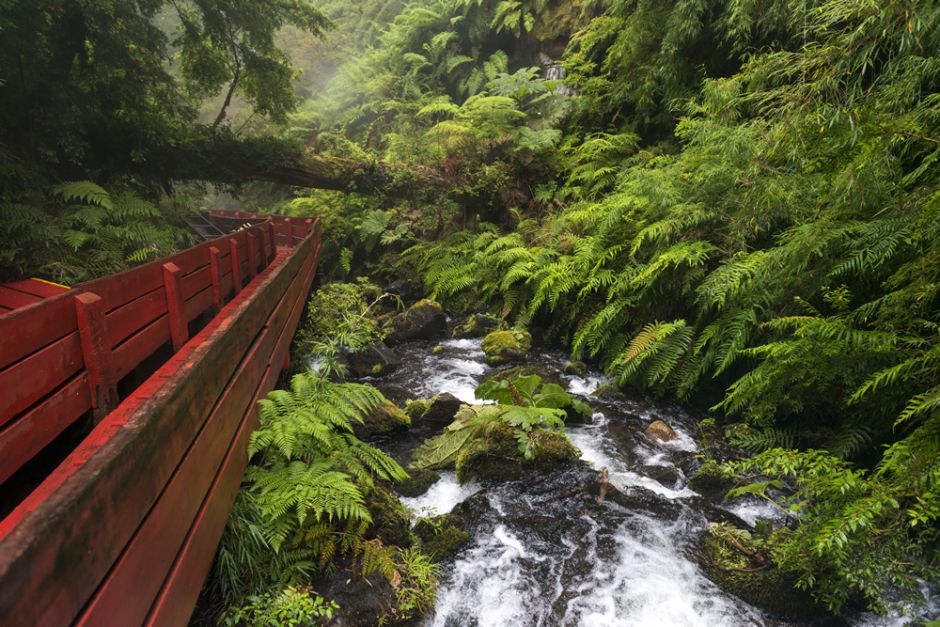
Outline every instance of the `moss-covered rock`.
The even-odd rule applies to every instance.
[[[470,315],[464,323],[455,327],[452,336],[456,338],[466,338],[483,336],[494,331],[500,330],[504,324],[501,319],[485,314],[480,314],[476,313]]]
[[[376,484],[366,497],[366,506],[372,518],[372,523],[366,533],[367,538],[379,538],[385,545],[393,545],[405,548],[411,546],[411,515],[394,492]]]
[[[412,422],[419,420],[425,413],[431,405],[431,401],[426,399],[411,399],[405,402],[404,412],[411,418]]]
[[[721,466],[716,460],[709,458],[702,463],[690,478],[688,484],[691,489],[704,496],[716,498],[721,497],[730,489],[733,487],[733,482],[722,470]]]
[[[600,385],[593,391],[592,395],[600,399],[612,401],[622,401],[628,399],[616,382],[608,382]]]
[[[795,579],[777,568],[761,544],[748,531],[736,528],[727,523],[710,523],[701,558],[703,568],[708,577],[723,589],[736,595],[751,604],[783,617],[803,620],[823,615],[825,611],[813,601],[809,594],[794,587]]]
[[[409,467],[407,471],[410,477],[396,484],[397,491],[402,495],[408,497],[417,497],[427,492],[430,487],[440,479],[440,475],[436,472],[432,470]]]
[[[534,444],[534,455],[528,461],[519,450],[513,429],[505,423],[494,423],[485,432],[482,437],[477,438],[459,454],[455,462],[455,469],[458,481],[462,483],[475,478],[492,481],[508,481],[520,479],[531,470],[551,471],[560,468],[579,459],[580,453],[570,442],[564,433],[544,430],[535,431],[529,436]]]
[[[482,348],[486,356],[487,363],[495,365],[515,361],[521,361],[526,359],[532,344],[532,338],[528,331],[516,329],[501,331],[496,331],[489,334],[482,340]]]
[[[416,523],[413,530],[421,544],[421,549],[435,561],[439,561],[453,554],[469,541],[471,535],[451,523],[447,515],[430,518],[421,518]]]
[[[583,376],[587,371],[587,365],[582,361],[569,361],[564,364],[563,371],[566,374],[576,376]]]
[[[521,377],[535,375],[539,376],[542,384],[549,383],[561,384],[564,388],[565,383],[558,373],[545,365],[528,363],[520,365],[510,366],[497,371],[485,377],[484,381],[514,380]]]
[[[417,302],[404,312],[390,319],[385,327],[387,344],[393,344],[418,339],[433,339],[442,337],[446,334],[447,326],[446,317],[440,304],[430,299],[424,299]]]
[[[675,431],[667,424],[661,420],[655,420],[644,430],[644,434],[650,439],[654,441],[667,442],[674,440],[678,437]]]
[[[390,432],[411,427],[411,417],[389,400],[364,417],[362,423],[354,423],[354,431],[357,437],[364,438],[377,434]]]
[[[452,421],[463,404],[461,400],[451,394],[446,392],[442,392],[432,397],[429,406],[421,419],[432,423],[444,425],[448,424]]]
[[[383,375],[393,371],[401,365],[401,361],[397,354],[382,342],[375,342],[358,350],[350,352],[345,358],[352,373],[358,377]]]

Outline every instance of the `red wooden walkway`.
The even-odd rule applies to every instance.
[[[7,288],[33,297],[10,311],[0,310],[0,606],[0,625],[182,625],[188,621],[211,562],[246,464],[247,437],[256,424],[256,401],[270,391],[287,361],[290,343],[313,279],[320,252],[319,222],[224,212],[212,218],[250,227],[129,271],[64,290],[54,285],[38,294],[31,283]]]

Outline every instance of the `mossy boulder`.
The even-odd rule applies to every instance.
[[[814,602],[809,594],[794,587],[795,579],[775,566],[764,548],[763,543],[749,532],[726,523],[710,523],[704,545],[704,549],[701,555],[702,566],[707,576],[721,588],[760,608],[777,615],[792,619],[805,620],[824,615],[824,610]]]
[[[356,377],[379,376],[392,372],[401,365],[401,361],[397,354],[383,342],[375,342],[365,347],[349,353],[346,358],[350,370]]]
[[[390,490],[376,484],[366,497],[366,506],[372,518],[372,522],[365,535],[368,539],[379,538],[385,545],[393,545],[405,548],[411,546],[411,516],[409,511],[401,502],[396,494]]]
[[[463,324],[456,327],[451,335],[456,338],[467,338],[483,336],[490,333],[502,329],[504,322],[500,319],[489,314],[471,314]]]
[[[610,401],[622,401],[627,400],[627,396],[623,392],[617,383],[613,382],[608,382],[600,385],[593,391],[592,395],[597,398]]]
[[[715,498],[722,497],[727,491],[733,487],[733,482],[723,471],[720,464],[716,460],[709,458],[702,463],[690,478],[688,483],[689,488],[704,496]]]
[[[485,377],[485,381],[515,380],[521,377],[536,375],[540,378],[542,384],[549,383],[554,383],[560,385],[565,386],[565,382],[558,374],[558,372],[542,364],[537,364],[529,363],[520,365],[510,366],[497,371]]]
[[[396,486],[397,492],[403,496],[410,497],[416,497],[425,494],[433,484],[440,480],[440,476],[436,471],[410,467],[406,469],[410,477],[399,482]]]
[[[579,376],[585,375],[587,371],[587,365],[582,361],[567,361],[563,368],[563,372],[568,375]]]
[[[411,424],[411,418],[391,401],[387,401],[363,417],[363,423],[354,423],[354,432],[357,437],[364,438],[374,435],[409,428]]]
[[[440,304],[430,299],[423,299],[414,304],[404,312],[395,316],[388,321],[385,328],[387,334],[385,340],[389,345],[417,339],[432,339],[443,337],[446,333],[447,327],[446,316]]]
[[[419,420],[423,416],[430,406],[431,401],[427,399],[411,399],[405,402],[404,412],[411,418],[412,422]]]
[[[495,365],[516,361],[522,361],[526,359],[532,344],[532,338],[528,331],[517,329],[496,331],[489,334],[482,340],[482,348],[485,354],[487,363]]]
[[[451,522],[448,514],[431,518],[419,518],[412,530],[420,541],[421,549],[435,561],[440,561],[456,552],[469,541],[470,535]]]
[[[447,392],[442,392],[431,398],[429,406],[422,416],[420,420],[436,424],[447,425],[452,421],[463,404],[463,402],[455,396]]]
[[[491,481],[508,481],[521,479],[533,470],[540,471],[553,471],[578,460],[581,452],[572,445],[564,433],[555,431],[539,430],[529,435],[534,444],[534,456],[527,460],[519,450],[513,429],[505,423],[494,423],[484,436],[477,439],[464,449],[457,458],[455,465],[458,482],[463,483],[474,478]]]

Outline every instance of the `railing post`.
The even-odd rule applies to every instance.
[[[118,405],[119,399],[116,388],[117,383],[113,368],[113,358],[107,335],[103,300],[96,293],[84,292],[75,296],[77,322],[95,422],[97,422]]]
[[[311,234],[313,230],[313,218],[309,218],[305,220],[306,230],[305,228],[305,233],[303,237],[305,237]]]
[[[174,352],[179,351],[188,339],[188,325],[185,319],[185,307],[181,287],[181,269],[172,262],[162,264],[167,306],[167,312],[171,338]]]
[[[270,263],[273,259],[276,254],[276,237],[274,224],[272,220],[268,222],[268,226],[267,231],[269,240],[270,248],[270,255],[267,261]]]
[[[236,238],[229,238],[230,254],[230,258],[232,265],[232,275],[234,294],[238,294],[242,288],[240,269],[240,262],[238,256],[238,243]]]
[[[250,280],[256,276],[258,269],[258,256],[256,248],[257,237],[251,229],[246,232],[246,241],[248,252],[248,276]]]
[[[259,250],[263,268],[266,268],[269,262],[269,257],[267,244],[266,231],[262,226],[257,232],[260,245]]]
[[[216,247],[212,245],[209,249],[210,271],[213,293],[213,303],[217,311],[222,307],[221,271],[221,251]]]
[[[291,218],[287,217],[284,221],[285,225],[286,237],[286,246],[292,249],[293,245],[293,223]]]

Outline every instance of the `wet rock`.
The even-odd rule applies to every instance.
[[[403,411],[390,401],[386,401],[363,418],[363,423],[354,423],[354,432],[357,437],[364,438],[377,434],[386,433],[410,427],[411,423],[410,417]]]
[[[411,399],[406,401],[404,408],[405,413],[411,418],[412,422],[414,422],[422,418],[430,406],[432,401],[425,399]]]
[[[401,361],[397,354],[383,342],[377,342],[347,355],[346,360],[351,371],[356,377],[375,376],[383,375],[395,370],[401,365]]]
[[[344,563],[337,564],[336,572],[356,574],[340,576],[335,573],[325,573],[311,582],[314,588],[323,598],[333,600],[340,606],[329,624],[344,627],[366,627],[375,625],[377,617],[385,615],[394,606],[395,600],[394,591],[388,581],[376,573],[366,577],[359,576],[356,566],[350,558]]]
[[[612,401],[622,401],[627,400],[626,396],[615,382],[608,382],[600,385],[593,391],[592,395],[600,399]]]
[[[484,314],[471,314],[465,322],[454,329],[452,336],[456,338],[469,338],[483,336],[497,330],[501,329],[503,322],[501,319]]]
[[[458,482],[463,483],[473,478],[491,481],[510,481],[520,479],[532,471],[541,472],[555,470],[578,461],[581,452],[570,443],[564,433],[542,430],[532,432],[529,436],[533,444],[534,453],[531,459],[526,459],[519,450],[513,429],[507,424],[498,422],[493,424],[484,432],[483,437],[477,438],[464,448],[457,457],[455,466]]]
[[[587,371],[587,367],[585,363],[581,361],[569,361],[564,364],[563,371],[565,374],[577,376],[583,376]]]
[[[430,470],[410,467],[406,469],[410,477],[396,484],[396,488],[399,494],[408,497],[416,497],[425,494],[433,484],[440,480],[440,476],[437,472]]]
[[[522,361],[526,359],[532,343],[532,337],[527,331],[518,329],[503,331],[496,331],[489,334],[482,340],[482,348],[486,356],[487,363],[494,365],[516,361]]]
[[[653,479],[667,488],[674,489],[681,477],[681,473],[678,468],[673,466],[645,465],[641,467],[641,473]]]
[[[689,479],[689,488],[702,495],[711,498],[722,498],[726,492],[733,487],[733,481],[724,474],[719,463],[713,459],[708,459],[703,462]]]
[[[470,538],[470,534],[451,523],[449,516],[445,515],[431,518],[420,518],[414,526],[413,531],[420,541],[422,550],[435,561],[439,561],[454,553],[467,543]]]
[[[420,420],[443,426],[451,423],[463,403],[460,399],[449,393],[444,392],[436,395],[431,399],[429,406],[422,416]]]
[[[406,301],[411,301],[420,298],[420,292],[418,287],[411,283],[403,279],[397,279],[389,284],[385,290],[388,293],[398,296]]]
[[[671,427],[661,420],[655,420],[648,426],[644,432],[646,436],[652,440],[666,442],[674,440],[678,437],[674,430]]]
[[[410,514],[394,492],[377,485],[372,490],[366,497],[366,506],[372,517],[372,522],[365,534],[366,539],[379,538],[385,545],[393,545],[405,548],[411,546],[411,525]]]
[[[410,340],[421,339],[433,339],[442,337],[446,334],[447,326],[446,317],[440,304],[427,298],[416,303],[403,313],[397,315],[388,321],[386,328],[387,332],[386,340],[387,344],[395,344]]]
[[[488,381],[512,380],[525,376],[536,375],[540,377],[542,384],[551,383],[559,384],[564,386],[564,382],[558,374],[558,372],[545,365],[539,364],[525,364],[505,368],[489,375],[483,380]]]
[[[736,595],[751,604],[777,615],[792,619],[805,620],[825,616],[825,611],[815,603],[809,594],[794,587],[795,579],[781,571],[775,566],[759,540],[746,530],[736,528],[726,523],[710,523],[700,558],[701,564],[707,576],[721,588]]]

